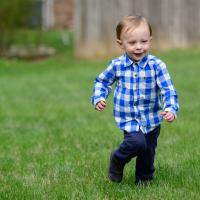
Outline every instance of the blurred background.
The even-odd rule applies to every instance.
[[[66,46],[73,47],[75,53],[78,57],[87,58],[95,58],[98,56],[103,57],[120,53],[115,43],[115,29],[116,25],[122,16],[131,14],[144,15],[150,22],[153,29],[153,48],[158,49],[183,48],[199,46],[200,42],[200,1],[196,0],[187,1],[183,0],[123,0],[125,1],[117,0],[11,0],[9,1],[0,1],[0,55],[6,57],[42,57],[54,55],[58,51],[64,51]]]
[[[31,59],[35,59],[42,58],[54,55],[60,51],[64,51],[65,47],[72,47],[72,33],[71,35],[74,13],[74,0],[16,0],[4,1],[0,1],[0,55],[4,57],[12,58]]]

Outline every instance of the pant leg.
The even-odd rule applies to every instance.
[[[147,146],[145,151],[138,155],[136,159],[136,172],[135,170],[136,181],[140,181],[151,180],[153,179],[155,169],[154,166],[155,150],[157,146],[157,139],[159,135],[160,131],[160,126],[159,126],[154,129],[154,130],[147,134],[145,136]]]
[[[133,132],[129,133],[125,131],[124,134],[124,138],[123,142],[119,145],[118,149],[117,149],[113,152],[113,156],[123,165],[130,161],[131,159],[132,158],[136,156],[145,150],[146,146],[146,142],[144,134],[141,131],[137,132]]]

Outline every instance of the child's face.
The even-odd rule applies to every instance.
[[[128,54],[129,58],[135,61],[139,61],[140,60],[145,56],[148,51],[149,50],[152,37],[151,38],[150,33],[148,25],[144,23],[141,23],[139,26],[132,30],[125,32],[122,31],[121,38],[120,40],[117,40],[117,42],[122,49]]]

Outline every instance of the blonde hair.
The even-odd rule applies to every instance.
[[[122,18],[122,19],[118,24],[116,28],[116,35],[117,39],[120,39],[122,32],[122,31],[126,32],[131,29],[135,29],[137,27],[142,23],[146,23],[149,28],[150,36],[152,36],[152,29],[149,23],[146,18],[145,18],[141,16],[135,16],[129,15],[131,16],[126,16]]]

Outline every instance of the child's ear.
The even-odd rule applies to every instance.
[[[116,41],[119,47],[123,49],[123,45],[121,40],[117,39]]]

